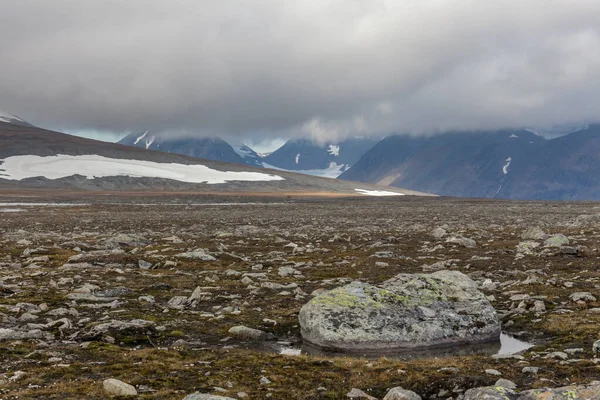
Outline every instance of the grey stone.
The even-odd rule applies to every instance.
[[[517,386],[515,383],[509,380],[504,378],[501,378],[497,380],[494,386],[498,386],[506,388],[506,389],[515,390]]]
[[[486,374],[496,376],[501,376],[502,374],[501,372],[494,369],[487,369],[485,370]]]
[[[358,399],[373,400],[377,400],[376,398],[367,394],[361,390],[360,389],[352,388],[350,392],[348,393],[347,393],[346,397],[350,399]]]
[[[452,244],[456,244],[463,247],[468,248],[474,248],[476,247],[476,243],[473,239],[465,237],[461,235],[450,236],[452,237],[446,239],[446,242]]]
[[[431,231],[431,236],[437,239],[441,239],[446,236],[447,236],[447,232],[445,229],[438,227]]]
[[[134,386],[131,385],[116,379],[111,378],[103,381],[103,387],[106,393],[112,396],[137,396],[137,391]]]
[[[140,269],[142,269],[147,270],[152,268],[152,263],[148,262],[149,261],[141,260],[141,258],[138,262],[138,265]]]
[[[268,340],[272,340],[276,338],[273,334],[265,332],[261,330],[250,328],[243,326],[235,326],[230,328],[228,332],[232,336],[240,339],[261,341]]]
[[[478,290],[474,281],[458,271],[439,271],[432,274],[400,274],[378,286],[357,282],[320,294],[303,306],[299,314],[301,333],[304,340],[321,348],[352,351],[412,348],[451,344],[482,342],[500,339],[500,324],[496,312],[485,295]]]
[[[466,391],[464,395],[463,400],[517,400],[518,396],[513,390],[500,386],[491,386],[489,387],[474,388]]]
[[[544,233],[542,229],[538,227],[533,227],[524,231],[521,236],[521,239],[525,240],[542,241],[546,240],[548,236],[546,233]]]
[[[595,400],[600,399],[600,385],[597,381],[588,385],[574,386],[569,386],[550,389],[550,388],[528,390],[528,391],[521,392],[519,400],[532,400],[555,399],[584,399]]]
[[[591,293],[587,292],[577,292],[570,294],[569,297],[572,301],[577,302],[585,302],[589,301],[593,302],[597,300],[596,299]]]
[[[198,392],[196,392],[186,396],[183,400],[235,400],[235,399],[228,397],[219,396],[210,394],[206,394]]]
[[[549,247],[560,248],[560,247],[569,245],[569,240],[565,235],[561,234],[556,234],[547,238],[544,244],[546,246],[544,247]]]
[[[397,387],[390,389],[386,395],[382,400],[421,400],[421,397],[419,395],[412,391],[404,389],[401,387]]]
[[[205,261],[215,261],[216,259],[215,257],[209,254],[208,253],[205,249],[196,249],[196,250],[189,252],[180,253],[175,256],[179,258],[198,260]]]

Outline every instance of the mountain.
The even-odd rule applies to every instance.
[[[600,125],[591,125],[582,130],[553,139],[548,140],[528,130],[505,130],[481,132],[452,132],[429,137],[398,135],[387,137],[368,151],[352,168],[340,175],[339,179],[388,185],[392,187],[402,187],[441,195],[467,197],[560,200],[600,200]]]
[[[241,145],[239,146],[233,146],[234,151],[244,160],[244,164],[260,168],[263,168],[263,161],[261,156],[252,149],[246,145]]]
[[[352,138],[339,142],[320,144],[310,140],[304,139],[294,139],[287,142],[280,148],[263,158],[264,161],[267,165],[286,170],[295,171],[316,175],[336,177],[358,161],[363,154],[370,148],[377,143],[377,140],[369,138]]]
[[[385,195],[420,194],[412,191],[391,189],[373,185],[327,179],[282,171],[278,171],[198,158],[83,138],[26,125],[0,122],[0,190],[12,191],[26,189],[73,191],[87,190],[116,192],[149,191],[161,193],[182,192],[247,195],[258,194],[317,196],[344,195]]]
[[[153,135],[146,132],[142,134],[130,134],[117,143],[124,145],[153,150],[190,156],[191,157],[202,158],[210,160],[244,164],[258,167],[262,167],[262,163],[257,164],[251,156],[247,157],[243,156],[225,141],[219,138],[170,138]],[[253,151],[244,145],[249,151]]]
[[[16,116],[5,112],[0,111],[0,122],[6,123],[10,123],[16,125],[27,126],[32,127],[34,126],[19,117]]]

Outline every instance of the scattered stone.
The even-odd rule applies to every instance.
[[[354,388],[348,393],[347,393],[346,397],[350,399],[356,399],[373,400],[377,400],[376,398],[367,394],[366,393],[359,389]]]
[[[386,395],[383,400],[421,400],[421,396],[412,391],[404,389],[401,387],[396,387],[391,389],[390,389]]]
[[[180,253],[175,256],[179,258],[198,260],[205,261],[215,261],[216,259],[215,257],[209,254],[208,253],[205,249],[196,249],[196,250],[189,252]]]
[[[200,393],[201,392],[196,392],[191,394],[190,394],[183,398],[183,400],[236,400],[234,399],[229,397],[225,397],[216,395]]]
[[[111,378],[103,381],[103,387],[106,393],[111,396],[137,396],[137,391],[135,387],[122,381],[115,379]]]
[[[569,240],[565,235],[561,234],[556,234],[547,238],[544,244],[545,247],[560,248],[560,247],[569,245]]]
[[[248,340],[262,341],[269,340],[274,340],[275,338],[274,334],[269,333],[256,329],[250,328],[243,326],[235,326],[229,329],[228,333],[234,337],[241,339]]]
[[[535,367],[529,366],[528,367],[524,367],[522,370],[523,373],[532,374],[537,374],[539,371],[539,367]]]
[[[446,243],[454,244],[467,248],[475,248],[476,244],[475,240],[459,235],[455,235],[457,236],[451,236],[450,238],[446,239]]]
[[[521,236],[521,239],[525,240],[542,241],[546,240],[548,236],[540,227],[533,227],[524,231]]]
[[[502,387],[506,389],[515,390],[517,387],[517,385],[513,382],[509,380],[504,378],[501,378],[496,381],[495,386],[500,387]]]
[[[597,300],[596,299],[591,293],[587,292],[575,292],[577,293],[572,293],[569,297],[573,302],[582,303],[590,302],[594,302]]]
[[[486,369],[485,372],[486,374],[494,376],[500,376],[503,374],[499,371],[494,369]]]

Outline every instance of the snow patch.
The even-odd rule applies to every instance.
[[[135,140],[134,145],[137,145],[139,141],[145,137],[148,133],[148,131],[147,131],[142,135],[140,136]]]
[[[280,176],[254,172],[217,171],[204,165],[190,165],[171,163],[158,163],[150,161],[118,159],[109,158],[97,155],[82,155],[78,156],[60,155],[43,157],[31,155],[7,157],[0,166],[0,176],[5,179],[14,180],[19,180],[36,177],[44,177],[50,179],[58,179],[70,176],[81,175],[90,179],[115,176],[143,177],[169,179],[183,182],[215,184],[224,183],[231,181],[274,181],[285,180]]]
[[[23,212],[27,211],[25,209],[15,208],[0,208],[0,213],[16,213]]]
[[[18,117],[14,115],[0,111],[0,122],[4,122],[11,123],[16,121],[19,122],[25,122],[25,121]]]
[[[272,169],[288,172],[297,173],[314,176],[335,179],[348,169],[350,167],[346,164],[336,164],[335,162],[331,162],[328,168],[324,169],[302,170],[288,170],[271,165],[267,163],[263,162],[262,164],[263,168]]]
[[[364,195],[381,197],[382,196],[401,196],[405,195],[403,193],[386,191],[374,190],[356,189],[354,190]]]
[[[153,136],[148,140],[146,140],[146,149],[150,149],[149,148],[154,142],[156,137],[154,136]]]
[[[333,156],[339,156],[340,150],[340,149],[339,145],[331,145],[333,144],[329,145],[328,153]]]
[[[243,145],[239,146],[232,146],[233,150],[239,155],[243,158],[250,156],[252,153],[251,149],[247,146],[246,145]]]
[[[503,173],[505,176],[508,172],[508,169],[511,163],[512,159],[513,158],[509,157],[504,161],[507,163],[503,166],[502,171],[503,169]]]
[[[518,136],[514,134],[512,134],[508,137],[511,138],[518,138]]]
[[[299,163],[300,153],[298,153],[295,158],[295,163],[297,164]]]

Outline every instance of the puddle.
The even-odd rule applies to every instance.
[[[515,354],[533,347],[535,345],[520,340],[506,334],[502,333],[500,337],[501,347],[497,354],[502,355],[508,355]]]
[[[452,357],[478,355],[510,355],[518,353],[528,349],[535,345],[522,341],[506,334],[502,333],[498,341],[484,343],[452,346],[443,346],[432,348],[416,350],[382,351],[358,352],[336,352],[328,351],[306,344],[299,345],[287,342],[278,342],[272,345],[271,350],[283,355],[296,356],[301,354],[330,357],[361,357],[375,359],[381,357],[405,359],[445,358]]]

